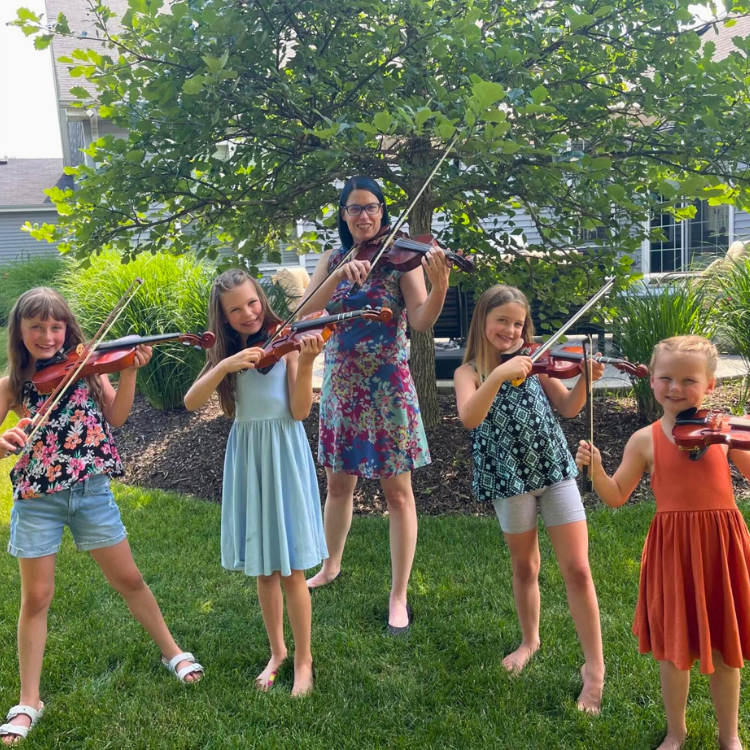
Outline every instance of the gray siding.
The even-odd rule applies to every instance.
[[[735,210],[734,215],[734,240],[750,241],[750,213],[739,210]]]
[[[67,122],[70,151],[70,156],[71,166],[77,166],[85,161],[85,157],[80,150],[86,146],[83,121],[79,120],[73,120]]]
[[[19,260],[30,255],[50,254],[56,252],[56,245],[34,239],[28,234],[19,228],[27,221],[33,223],[57,223],[58,214],[53,211],[29,211],[25,212],[0,212],[0,264]]]

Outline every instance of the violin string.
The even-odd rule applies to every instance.
[[[33,428],[29,434],[25,446],[20,450],[19,455],[31,445],[33,439],[48,420],[52,412],[62,398],[69,385],[77,380],[77,376],[95,352],[100,341],[92,339],[87,345],[88,349],[79,361],[75,369],[70,372],[45,402],[44,406],[36,416],[32,423]],[[111,329],[135,295],[143,282],[141,278],[136,278],[128,288],[123,296],[107,317],[95,336],[103,338]]]

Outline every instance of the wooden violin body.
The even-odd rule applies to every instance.
[[[750,450],[750,418],[742,418],[704,409],[691,408],[678,414],[672,432],[676,445],[683,450],[702,452],[710,445],[715,444],[727,445],[731,449]]]
[[[567,379],[575,377],[581,373],[580,364],[583,358],[583,348],[578,346],[564,346],[547,351],[536,359],[532,366],[531,375],[546,375],[550,377],[561,379]],[[647,377],[649,372],[647,367],[642,364],[635,364],[623,359],[595,355],[591,355],[590,360],[612,365],[622,371],[637,377]],[[530,350],[530,356],[543,345],[538,343],[524,344],[524,349]],[[518,353],[503,358],[504,361]]]
[[[164,334],[145,337],[133,335],[110,341],[99,343],[95,351],[79,373],[78,378],[99,374],[109,374],[122,371],[133,365],[137,346],[142,345],[151,346],[169,341],[178,341],[184,345],[202,349],[210,348],[215,342],[215,335],[209,331],[200,335],[176,333]],[[42,367],[32,376],[32,381],[41,394],[51,393],[77,365],[80,359],[78,350],[74,349],[68,352],[64,356],[53,358],[48,364],[40,363]]]
[[[336,326],[347,321],[360,318],[371,321],[386,322],[392,318],[392,311],[387,307],[371,309],[367,308],[360,310],[334,315],[328,315],[326,311],[321,311],[304,316],[300,320],[285,327],[271,343],[263,347],[266,353],[256,365],[258,371],[267,371],[287,353],[300,350],[302,339],[313,333],[320,333],[324,340],[328,339]]]
[[[431,235],[422,235],[412,238],[399,231],[391,246],[384,251],[381,260],[386,266],[402,272],[410,271],[420,266],[423,259],[427,252],[440,248],[435,238]],[[386,226],[372,239],[357,248],[354,258],[361,261],[371,261],[378,252],[390,229]],[[475,268],[473,258],[446,250],[445,254],[448,261],[461,270],[467,272],[473,272]]]

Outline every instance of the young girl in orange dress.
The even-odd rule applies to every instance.
[[[710,674],[710,685],[718,722],[720,748],[735,750],[742,747],[738,734],[740,671],[744,659],[750,659],[750,535],[734,499],[728,457],[746,477],[750,477],[750,453],[712,444],[698,461],[676,447],[671,432],[680,411],[700,406],[705,395],[714,388],[718,353],[711,342],[699,336],[679,336],[662,341],[656,346],[651,363],[651,385],[665,415],[658,421],[634,433],[625,448],[622,463],[611,478],[603,471],[599,449],[593,448],[593,481],[596,492],[608,506],[624,505],[645,472],[649,472],[657,509],[645,542],[633,632],[638,637],[640,653],[652,652],[660,664],[661,684],[668,729],[660,750],[677,750],[687,739],[686,710],[691,667],[697,659],[702,673]],[[581,441],[576,458],[579,465],[590,465],[592,453],[587,443]]]

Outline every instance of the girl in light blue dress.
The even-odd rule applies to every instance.
[[[270,327],[279,322],[258,282],[242,270],[234,269],[219,275],[212,286],[209,303],[209,328],[216,336],[216,345],[207,351],[207,366],[184,398],[188,410],[198,409],[217,391],[223,412],[234,420],[225,455],[222,501],[221,544],[222,565],[229,570],[240,570],[257,577],[258,597],[271,648],[271,659],[255,682],[262,691],[270,689],[287,654],[283,630],[283,593],[295,642],[293,696],[307,695],[313,688],[311,641],[311,602],[303,572],[328,558],[323,527],[319,494],[313,458],[301,420],[309,416],[312,400],[312,373],[315,357],[322,351],[323,339],[318,333],[302,339],[301,351],[287,354],[265,374],[254,368],[264,354],[262,347]]]

